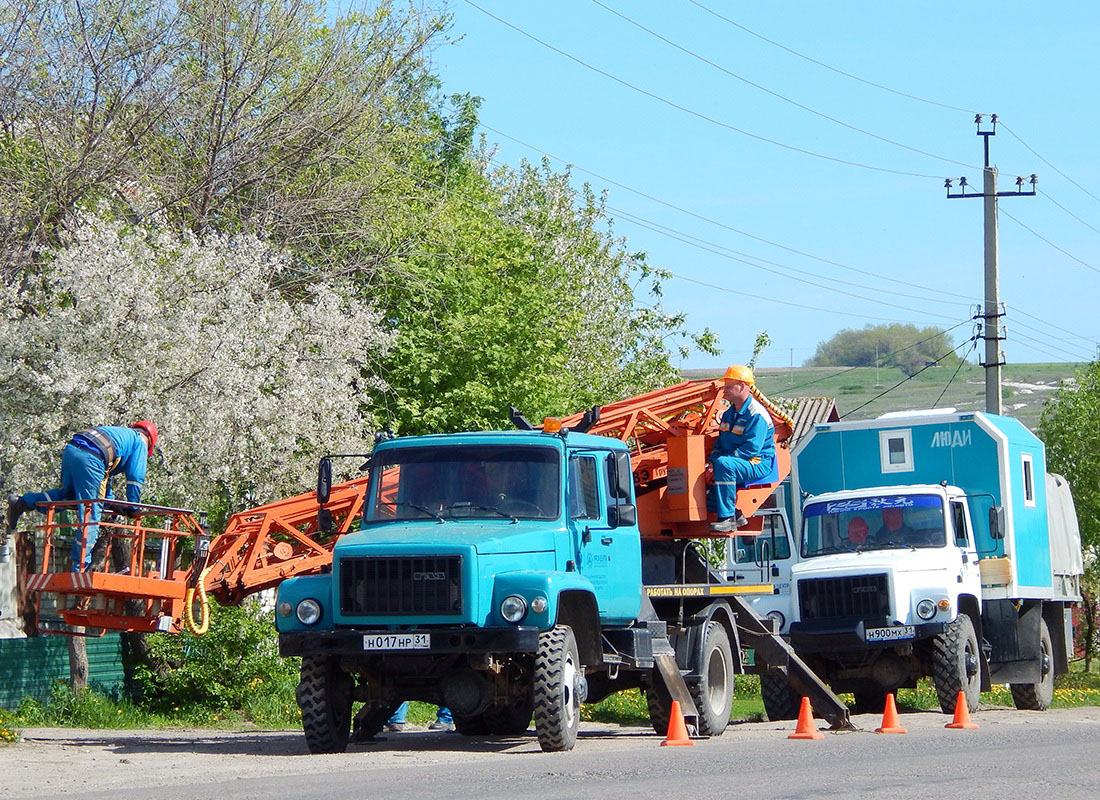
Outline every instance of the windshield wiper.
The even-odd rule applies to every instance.
[[[395,502],[391,504],[396,508],[397,506],[411,507],[437,519],[441,524],[445,522],[445,518],[440,514],[431,510],[428,508],[415,503],[405,502]]]
[[[880,541],[875,543],[880,550],[884,547],[889,547],[908,548],[912,551],[916,551],[917,549],[914,545],[907,543],[900,542],[892,540]]]
[[[825,548],[815,553],[814,555],[822,555],[840,552],[846,552],[857,553],[862,551],[849,545],[836,545],[831,547]]]
[[[449,505],[443,510],[448,510],[458,508],[486,510],[497,514],[503,517],[510,519],[513,524],[517,524],[519,520],[516,516],[502,511],[499,507],[493,506],[476,504],[468,502],[457,502]]]

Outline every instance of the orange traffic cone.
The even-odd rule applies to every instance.
[[[795,732],[789,735],[787,739],[807,739],[811,740],[824,739],[824,734],[814,728],[813,715],[809,698],[804,696],[801,701],[799,714]]]
[[[971,721],[968,708],[965,692],[960,690],[958,693],[957,698],[953,721],[945,725],[945,728],[952,729],[975,729],[980,728],[978,724]]]
[[[666,738],[661,744],[661,746],[693,746],[694,742],[689,738],[679,701],[673,700],[670,711],[670,719]]]
[[[896,709],[894,697],[894,693],[889,693],[886,697],[882,727],[876,729],[875,733],[896,734],[903,734],[907,733],[907,729],[900,726]]]

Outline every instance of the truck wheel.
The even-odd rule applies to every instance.
[[[350,735],[353,679],[349,674],[340,669],[337,659],[319,656],[303,656],[300,671],[300,681],[296,690],[296,699],[301,711],[302,722],[308,748],[313,754],[345,752]]]
[[[789,685],[787,676],[781,673],[774,673],[769,671],[760,675],[761,695],[766,714],[769,720],[773,722],[796,719],[800,709],[801,698]]]
[[[664,736],[668,733],[671,710],[671,697],[659,671],[655,668],[652,672],[651,685],[645,689],[645,694],[649,716],[654,730],[657,735]]]
[[[884,690],[866,690],[853,693],[854,698],[852,712],[856,714],[864,714],[868,713],[881,714],[884,712],[887,692]]]
[[[1053,645],[1048,626],[1045,620],[1040,620],[1040,641],[1041,677],[1039,682],[1028,684],[1010,684],[1010,688],[1016,708],[1022,710],[1030,710],[1043,711],[1049,709],[1053,698],[1054,686],[1054,680]]]
[[[464,715],[454,714],[453,718],[455,726],[455,730],[461,735],[471,737],[485,736],[489,734],[490,730],[484,714]]]
[[[700,680],[689,687],[699,713],[699,734],[706,736],[718,736],[722,734],[729,722],[734,692],[733,658],[728,635],[721,623],[713,622],[707,623],[702,650],[702,662],[699,666]]]
[[[369,706],[364,704],[359,710],[352,723],[352,741],[359,742],[371,740],[384,728],[386,723],[397,709],[397,704],[385,706]]]
[[[539,635],[539,647],[536,655],[533,687],[534,719],[536,732],[543,752],[570,751],[575,745],[580,719],[580,704],[577,690],[579,682],[583,679],[583,671],[574,634],[569,626],[559,625]]]
[[[969,712],[976,711],[980,700],[980,653],[978,640],[972,621],[966,613],[960,613],[955,621],[949,624],[944,632],[933,639],[933,680],[942,711],[949,714],[954,712],[959,690],[965,693]]]
[[[506,706],[492,706],[483,713],[488,728],[488,732],[495,735],[510,736],[517,736],[525,733],[528,729],[532,720],[534,699],[532,693],[527,693],[521,698],[512,698]]]

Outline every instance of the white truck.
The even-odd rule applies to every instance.
[[[1072,648],[1071,606],[1080,600],[1079,583],[1083,568],[1079,531],[1066,479],[1046,473],[1043,443],[1015,419],[983,413],[940,410],[887,415],[876,420],[820,424],[800,442],[793,455],[791,476],[795,513],[800,545],[791,572],[787,634],[794,649],[835,692],[854,692],[856,712],[881,712],[886,694],[931,676],[944,713],[954,710],[958,691],[964,691],[970,711],[977,707],[980,693],[995,684],[1009,684],[1017,708],[1043,710],[1052,703],[1054,675],[1067,671]],[[764,704],[771,719],[794,718],[798,700],[777,675],[762,675]]]

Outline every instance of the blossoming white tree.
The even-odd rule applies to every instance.
[[[380,387],[372,364],[391,344],[376,311],[353,299],[351,288],[332,284],[312,286],[291,298],[271,288],[290,264],[285,254],[253,236],[209,236],[202,240],[156,227],[134,228],[95,217],[85,219],[67,245],[56,251],[42,276],[25,276],[22,285],[0,285],[0,473],[7,489],[22,491],[56,484],[59,450],[72,433],[91,424],[126,424],[138,418],[151,418],[161,427],[161,444],[168,463],[152,465],[145,494],[150,500],[204,506],[225,493],[249,491],[259,501],[308,486],[316,455],[325,450],[363,451],[374,421],[364,407],[365,390]]]

